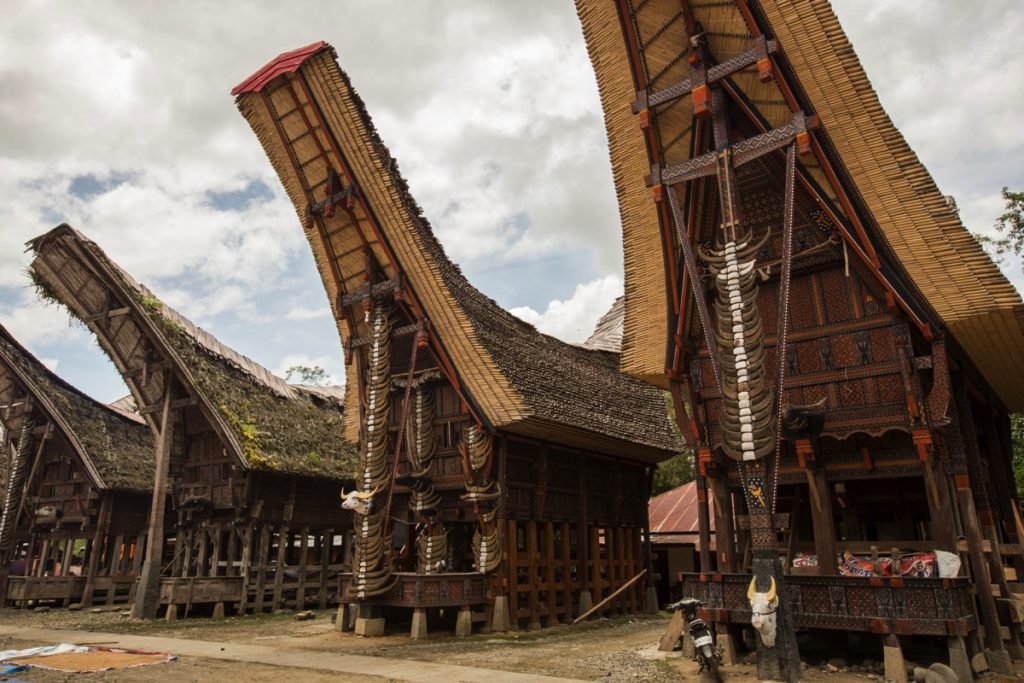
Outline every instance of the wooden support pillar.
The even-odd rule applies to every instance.
[[[710,548],[710,520],[707,497],[708,486],[706,477],[698,474],[696,487],[697,493],[698,529],[700,568],[700,572],[712,572],[712,567]]]
[[[798,463],[804,471],[808,484],[815,549],[818,562],[818,574],[824,576],[834,576],[837,572],[837,558],[835,528],[833,513],[831,489],[826,479],[825,470],[818,461],[812,442],[808,439],[801,439],[794,442]],[[792,556],[788,560],[792,564]]]
[[[267,566],[269,561],[271,528],[268,524],[261,525],[258,553],[258,564],[256,582],[256,590],[254,598],[254,612],[259,613],[264,612],[266,588],[266,578]]]
[[[956,538],[951,506],[945,495],[944,474],[941,461],[934,457],[931,434],[926,432],[916,432],[914,437],[922,464],[924,483],[929,509],[931,535],[937,549],[956,553]]]
[[[305,609],[305,596],[307,572],[309,529],[308,527],[303,527],[300,534],[300,544],[298,564],[298,579],[296,591],[296,604],[295,608],[297,611]]]
[[[318,603],[321,610],[326,609],[328,596],[328,575],[330,556],[333,546],[334,530],[327,530],[323,536],[320,545],[320,575],[318,597]]]
[[[572,608],[573,604],[573,592],[574,582],[572,574],[572,568],[570,526],[569,522],[562,522],[561,527],[561,551],[562,573],[562,619],[566,622],[571,622],[573,618]]]
[[[1000,636],[998,619],[988,567],[984,557],[981,531],[967,473],[957,476],[957,492],[963,517],[964,530],[967,541],[973,580],[976,586],[977,599],[985,632],[985,644],[989,652],[989,663],[993,670],[1002,673],[1009,673],[1010,661]]]
[[[149,542],[146,549],[146,556],[139,578],[139,585],[132,608],[132,617],[140,619],[155,619],[160,599],[160,579],[162,555],[164,543],[164,521],[175,418],[170,408],[173,397],[172,387],[173,378],[168,371],[164,376],[165,387],[161,412],[160,433],[157,438],[156,457],[156,467],[152,500],[147,535]]]
[[[737,573],[738,565],[734,536],[734,528],[731,496],[723,478],[710,476],[705,478],[713,495],[713,502],[715,525],[716,554],[719,571],[725,573]]]
[[[554,524],[549,520],[545,525],[545,550],[544,555],[546,592],[545,596],[546,604],[546,625],[551,626],[559,624],[557,609],[557,595],[555,577],[555,563]]]
[[[108,575],[111,579],[107,592],[106,599],[106,604],[110,605],[114,604],[116,593],[116,582],[112,579],[121,574],[120,569],[124,551],[124,535],[118,535],[113,542],[113,548],[108,563],[109,570]]]
[[[530,520],[526,525],[527,535],[528,571],[529,579],[529,607],[530,613],[528,625],[528,629],[535,630],[541,628],[539,613],[538,572],[537,568],[538,562],[537,522]]]
[[[510,626],[514,630],[518,630],[519,604],[518,569],[519,564],[518,555],[518,544],[517,521],[508,519],[508,530],[507,537],[508,541],[506,545],[507,551],[506,561],[508,565]]]
[[[283,608],[283,587],[284,571],[286,564],[286,555],[290,537],[290,532],[289,527],[285,526],[280,529],[278,536],[278,541],[277,556],[274,575],[272,611]]]
[[[99,557],[109,523],[111,512],[112,496],[106,495],[102,499],[97,517],[96,529],[92,540],[87,550],[86,578],[82,601],[83,607],[91,607],[93,603],[93,595],[96,577],[99,567]]]
[[[241,593],[239,605],[239,614],[245,615],[248,605],[251,574],[253,535],[253,521],[250,520],[245,529],[241,544],[242,544],[239,572],[242,579],[241,584]]]
[[[599,604],[603,598],[603,579],[601,572],[603,561],[601,549],[601,529],[595,525],[590,528],[590,539],[591,545],[590,550],[592,570],[592,592],[591,597],[595,605]]]
[[[645,509],[641,517],[643,522],[641,543],[643,544],[639,551],[643,553],[643,559],[646,572],[644,581],[645,591],[645,611],[652,613],[658,612],[658,604],[657,593],[654,581],[653,558],[649,516]],[[647,467],[645,479],[645,485],[643,501],[645,505],[650,500],[653,489],[655,466]]]
[[[226,550],[224,575],[230,577],[237,576],[239,571],[238,562],[238,544],[239,536],[237,528],[232,524],[227,524],[224,531],[227,537],[227,545]]]

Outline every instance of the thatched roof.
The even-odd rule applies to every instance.
[[[154,441],[150,431],[142,422],[127,417],[94,400],[66,382],[49,370],[0,324],[0,376],[9,375],[28,392],[34,402],[61,434],[96,488],[103,490],[123,490],[144,493],[152,490],[154,465]]]
[[[291,386],[256,362],[231,349],[168,306],[114,263],[96,244],[64,224],[29,243],[37,255],[32,265],[33,276],[43,295],[58,301],[89,326],[128,384],[139,407],[158,404],[164,392],[160,372],[140,376],[139,372],[154,361],[145,351],[150,344],[163,359],[169,360],[177,377],[197,401],[203,414],[244,466],[262,470],[339,479],[351,477],[357,458],[356,446],[343,440],[343,411],[336,389]]]
[[[1024,334],[1020,325],[1024,306],[1018,293],[973,239],[882,106],[827,0],[779,0],[756,2],[690,2],[695,20],[703,26],[710,50],[719,64],[751,48],[755,34],[777,39],[781,51],[774,57],[776,80],[763,83],[752,66],[734,74],[729,82],[768,129],[789,122],[793,113],[779,82],[789,85],[795,106],[820,118],[821,155],[800,158],[800,169],[820,188],[841,220],[860,219],[879,257],[875,275],[888,283],[937,332],[948,330],[1010,409],[1024,409]],[[689,76],[688,60],[676,58],[691,44],[678,0],[577,0],[577,7],[599,85],[624,233],[626,306],[622,369],[648,381],[663,381],[667,322],[671,304],[666,289],[659,216],[645,179],[650,163],[645,133],[631,107],[641,89],[659,90]],[[692,101],[688,96],[651,109],[652,125],[665,166],[691,158]],[[640,45],[644,58],[633,64],[629,44]],[[831,179],[821,162],[824,158],[837,171]],[[851,199],[847,205],[840,197],[840,188]]]
[[[323,42],[280,56],[234,90],[239,108],[256,133],[303,222],[310,202],[322,199],[330,169],[352,180],[359,188],[352,212],[340,210],[324,218],[323,229],[311,226],[306,231],[344,342],[349,333],[338,305],[339,292],[355,292],[365,287],[363,238],[390,279],[402,279],[404,291],[430,322],[433,334],[474,411],[492,427],[649,460],[661,460],[682,448],[669,426],[662,394],[617,372],[617,356],[569,345],[546,335],[512,315],[473,287],[447,256],[408,189],[396,163],[380,139],[361,99],[337,64],[334,50]],[[295,101],[307,102],[311,96],[316,106],[296,106]]]
[[[622,339],[625,308],[625,296],[620,296],[615,300],[610,308],[598,321],[593,332],[583,344],[585,348],[612,352],[617,354],[621,352]]]

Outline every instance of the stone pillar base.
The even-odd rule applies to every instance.
[[[892,634],[888,634],[883,637],[883,652],[884,672],[885,680],[897,683],[908,683],[908,677],[905,660],[902,651],[898,638]]]
[[[472,635],[472,613],[469,605],[461,607],[457,617],[455,633],[456,637],[467,637]]]
[[[141,569],[136,590],[136,596],[131,611],[131,617],[138,619],[155,619],[160,600],[159,592],[160,582],[160,563],[145,559]]]
[[[384,635],[385,623],[385,618],[367,618],[357,617],[355,621],[355,635],[366,637],[380,637]]]
[[[175,622],[178,618],[178,606],[174,604],[170,604],[167,608],[165,615],[165,620],[168,622]]]
[[[347,632],[352,630],[351,616],[355,608],[344,603],[340,603],[337,610],[334,627],[337,632]]]
[[[957,636],[947,638],[947,642],[949,654],[949,666],[956,672],[958,679],[962,683],[970,683],[973,679],[973,677],[965,643],[962,637]]]
[[[493,608],[491,630],[495,632],[506,632],[510,630],[510,624],[508,608],[508,597],[503,595],[495,597]]]
[[[410,632],[410,638],[415,639],[426,639],[428,636],[428,631],[427,614],[425,608],[415,608],[413,612],[412,622]]]
[[[225,619],[225,607],[223,602],[217,602],[214,606],[212,617],[214,619]]]
[[[593,602],[591,592],[588,590],[580,591],[577,617],[581,616],[593,607]]]
[[[685,628],[680,638],[681,646],[681,653],[684,658],[691,659],[695,656],[695,648],[693,638]]]
[[[1008,675],[1012,674],[1012,667],[1010,655],[1006,650],[995,650],[987,649],[985,650],[990,668],[994,672]]]
[[[649,613],[655,613],[659,611],[657,592],[654,586],[649,586],[646,591],[646,604],[645,611]]]
[[[737,658],[735,644],[732,636],[726,624],[716,624],[716,641],[718,646],[722,652],[722,664],[731,666],[737,664]]]

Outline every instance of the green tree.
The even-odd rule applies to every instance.
[[[687,451],[679,454],[664,462],[660,463],[655,473],[653,490],[652,495],[657,495],[695,480],[695,470],[692,452]]]
[[[1024,500],[1024,414],[1019,413],[1010,415],[1011,422],[1012,464],[1016,488],[1019,500]]]
[[[291,382],[293,375],[297,375],[301,383],[321,386],[325,386],[328,382],[328,377],[326,371],[319,366],[313,366],[295,365],[287,368],[285,380]]]
[[[1024,254],[1024,192],[1011,192],[1007,187],[1003,187],[1001,192],[1005,205],[1005,212],[999,216],[994,226],[1000,236],[996,237],[975,233],[975,237],[989,253],[997,263],[1002,263],[1006,255],[1011,253],[1017,256]]]

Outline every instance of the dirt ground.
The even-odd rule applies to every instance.
[[[200,617],[169,623],[163,621],[137,622],[118,612],[92,613],[57,609],[44,613],[0,609],[0,622],[5,625],[184,638],[214,642],[261,644],[285,651],[319,651],[434,662],[613,683],[651,682],[658,683],[698,678],[696,664],[683,658],[678,651],[667,656],[656,649],[668,620],[660,615],[595,621],[574,627],[556,626],[538,631],[503,634],[480,634],[457,640],[438,623],[426,641],[409,640],[406,629],[397,626],[383,638],[366,639],[333,630],[330,611],[317,612],[315,620],[295,621],[291,614],[232,617],[217,621]],[[38,670],[19,673],[20,678],[31,681],[101,680],[106,681],[156,681],[270,680],[338,681],[338,674],[306,670],[298,671],[267,665],[185,657],[176,661],[126,670],[76,675]],[[802,680],[823,683],[861,683],[884,678],[868,671],[839,671],[831,673],[822,670],[823,658],[828,657],[829,643],[816,649]],[[756,669],[748,663],[723,668],[727,679],[745,683],[756,681]],[[0,637],[0,650],[42,644]],[[1016,677],[986,675],[986,683],[1024,680],[1024,665]],[[379,683],[385,679],[369,676],[344,677],[357,683]]]

